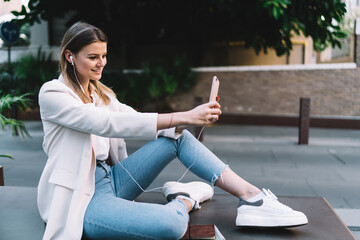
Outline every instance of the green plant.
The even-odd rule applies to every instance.
[[[106,1],[86,0],[87,8],[83,7],[83,1],[64,0],[60,1],[38,0],[29,0],[27,8],[23,7],[20,12],[12,12],[17,18],[17,24],[41,22],[41,19],[50,21],[55,17],[64,18],[65,13],[72,12],[72,16],[65,24],[70,25],[79,19],[96,25],[106,32],[113,43],[125,43],[127,55],[131,56],[132,50],[144,43],[153,44],[173,44],[187,49],[190,53],[202,56],[204,47],[224,41],[239,41],[244,42],[246,47],[252,47],[257,53],[274,48],[279,56],[288,53],[292,48],[292,36],[302,34],[313,39],[315,50],[321,50],[328,45],[341,46],[339,41],[347,34],[339,27],[344,19],[347,10],[346,2],[352,2],[341,0],[278,0],[232,1],[216,0],[189,1],[184,0],[172,1],[155,0],[141,1],[128,1],[110,0]],[[98,10],[95,15],[93,10]]]
[[[14,135],[20,134],[23,140],[26,137],[30,137],[30,135],[26,129],[25,126],[22,121],[7,117],[6,115],[7,111],[9,111],[14,107],[18,108],[18,109],[22,110],[28,107],[30,103],[30,99],[28,98],[29,94],[25,94],[17,96],[13,96],[10,94],[2,94],[1,90],[0,92],[0,122],[1,128],[4,132],[5,131],[9,129],[12,131],[12,135],[16,136]],[[12,156],[8,154],[1,154],[0,157],[5,157],[12,158]]]
[[[143,64],[143,69],[136,73],[129,73],[125,74],[119,71],[105,71],[102,80],[102,82],[108,86],[112,87],[119,100],[140,110],[140,111],[144,109],[145,105],[150,105],[147,103],[152,103],[154,106],[154,111],[162,112],[171,110],[169,106],[169,100],[173,95],[191,88],[195,83],[195,74],[191,69],[187,62],[185,57],[175,57],[174,59],[158,61],[158,63],[148,64]]]
[[[21,94],[26,93],[32,93],[37,94],[40,88],[43,83],[57,77],[58,69],[58,63],[53,61],[51,53],[47,54],[43,52],[41,46],[38,50],[36,55],[30,54],[25,55],[18,60],[14,63],[13,70],[19,84],[19,87],[17,88]]]
[[[5,70],[0,71],[0,89],[5,93],[14,93],[16,94],[25,93],[25,89],[29,88],[27,87],[25,82],[24,79],[20,78],[18,75],[12,74]]]
[[[29,97],[35,104],[37,101],[37,95],[39,90],[43,83],[47,81],[57,77],[58,69],[58,63],[51,60],[51,54],[46,54],[40,47],[35,55],[31,54],[27,54],[22,57],[12,64],[12,70],[10,73],[8,64],[3,64],[0,68],[0,88],[4,93],[20,95],[26,93],[30,93]]]
[[[120,101],[129,105],[141,111],[143,106],[148,99],[146,91],[146,85],[143,84],[142,78],[142,74],[136,73],[129,73],[125,74],[120,70],[108,70],[104,72],[104,73],[101,81],[106,85],[112,88],[116,95],[119,100]]]
[[[145,64],[143,70],[142,77],[147,86],[147,90],[150,100],[154,102],[156,106],[156,111],[167,111],[171,110],[169,106],[169,101],[172,96],[177,93],[187,90],[193,86],[195,82],[195,75],[186,61],[185,57],[178,57],[172,60],[161,62],[158,64],[148,65],[150,64]]]

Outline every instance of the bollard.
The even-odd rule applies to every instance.
[[[199,141],[202,141],[203,139],[203,131],[199,137],[199,135],[201,131],[202,127],[195,127],[194,131],[194,135],[197,139],[198,138]],[[200,97],[195,97],[194,100],[194,107],[198,106],[198,105],[202,104],[202,98]]]
[[[308,144],[309,140],[309,136],[310,116],[310,99],[308,98],[300,98],[300,104],[299,123],[299,139],[298,143],[301,144]]]
[[[0,166],[0,186],[4,186],[4,181],[3,168],[4,167]]]

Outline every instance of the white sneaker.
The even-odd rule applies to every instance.
[[[248,202],[241,199],[237,211],[236,226],[243,227],[280,227],[282,228],[299,226],[304,225],[308,223],[308,219],[302,212],[296,211],[278,201],[276,196],[269,190],[262,189],[264,194],[266,194],[264,198],[255,202]]]
[[[208,184],[204,182],[196,181],[191,182],[187,183],[182,183],[173,181],[169,181],[164,184],[162,188],[162,192],[168,201],[170,201],[180,195],[186,196],[191,198],[191,199],[195,200],[195,204],[193,208],[193,210],[197,209],[201,209],[199,204],[210,199],[211,199],[214,194],[214,191],[212,187]]]

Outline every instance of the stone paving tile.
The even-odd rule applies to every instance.
[[[336,208],[335,210],[336,212],[347,226],[352,227],[360,226],[360,209],[342,209]]]

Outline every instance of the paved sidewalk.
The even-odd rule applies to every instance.
[[[244,178],[259,187],[269,188],[273,192],[280,196],[318,196],[325,197],[358,239],[360,239],[360,190],[360,130],[316,129],[310,129],[310,140],[309,145],[297,145],[298,129],[293,127],[248,126],[238,125],[222,125],[218,124],[204,129],[204,143],[221,159]],[[15,160],[0,158],[0,163],[4,168],[5,186],[36,187],[47,157],[42,150],[42,127],[40,122],[25,122],[32,138],[25,141],[13,137],[8,133],[0,132],[0,154],[10,153],[14,156]],[[161,186],[163,182],[171,180],[178,180],[186,170],[178,161],[173,161],[158,177],[150,187],[156,187]],[[129,154],[143,145],[145,141],[127,141]],[[190,172],[184,176],[183,182],[199,179]],[[0,225],[7,219],[1,218]],[[219,188],[214,192],[223,192]]]

